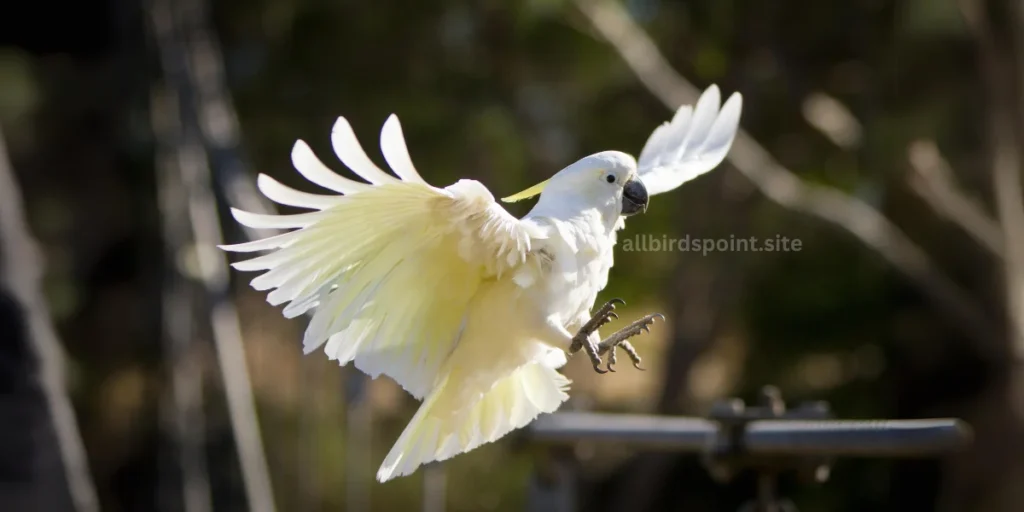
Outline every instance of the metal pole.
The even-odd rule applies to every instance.
[[[890,457],[918,457],[942,454],[970,442],[971,428],[959,419],[928,419],[924,420],[831,420],[813,421],[791,420],[755,420],[748,422],[742,439],[748,453],[759,455]],[[700,418],[590,413],[558,413],[537,419],[529,428],[532,440],[546,444],[563,444],[583,441],[620,443],[635,448],[646,448],[670,451],[701,453],[713,445],[723,434],[717,422]]]
[[[938,456],[963,447],[972,440],[971,428],[960,419],[878,420],[857,421],[829,419],[831,415],[827,404],[816,402],[788,410],[777,389],[767,386],[762,392],[760,405],[747,407],[740,399],[725,400],[713,407],[709,418],[563,412],[540,417],[527,428],[527,434],[533,442],[551,449],[569,446],[581,441],[614,443],[640,449],[701,454],[707,469],[716,480],[729,481],[742,471],[751,470],[758,474],[756,498],[740,510],[763,512],[796,511],[793,504],[777,495],[777,481],[783,471],[793,471],[819,484],[827,479],[832,458],[837,456],[903,458]],[[548,462],[538,463],[538,473],[550,471]],[[531,485],[531,502],[542,493]]]

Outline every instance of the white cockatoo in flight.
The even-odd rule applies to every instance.
[[[617,231],[624,227],[624,218],[647,210],[649,196],[666,192],[718,166],[729,151],[738,127],[743,98],[736,92],[722,106],[719,89],[712,84],[692,107],[684,104],[669,121],[654,130],[637,159],[620,151],[605,151],[582,158],[542,183],[502,201],[516,201],[539,195],[536,205],[522,219],[511,216],[480,181],[465,179],[441,189],[427,183],[412,164],[398,119],[392,114],[383,125],[380,144],[384,158],[396,176],[383,172],[364,152],[344,117],[333,126],[332,145],[342,163],[369,183],[354,181],[329,170],[300,139],[292,151],[293,165],[306,179],[338,195],[320,195],[294,190],[263,174],[258,177],[259,190],[276,203],[313,210],[301,214],[267,215],[232,210],[237,222],[253,228],[294,228],[288,233],[221,248],[236,252],[273,251],[232,265],[239,271],[267,271],[250,282],[256,290],[270,290],[267,299],[271,305],[286,304],[282,313],[289,318],[312,312],[303,340],[305,354],[323,346],[327,356],[343,365],[351,362],[369,376],[387,375],[423,402],[377,471],[378,482],[409,474],[425,463],[444,460],[496,440],[564,403],[570,381],[557,370],[582,348],[599,374],[604,355],[611,371],[618,347],[623,349],[638,368],[641,360],[627,340],[645,331],[658,315],[646,316],[602,340],[597,329],[614,318],[615,299],[593,311],[598,293],[606,287]]]

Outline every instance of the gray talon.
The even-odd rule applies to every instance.
[[[621,344],[627,340],[644,332],[650,332],[649,326],[659,317],[664,319],[663,315],[656,314],[647,315],[613,334],[601,342],[598,346],[599,350],[599,354],[602,354],[610,349],[612,346]]]
[[[575,336],[569,350],[569,355],[573,354],[581,349],[585,349],[596,372],[602,374],[609,372],[616,372],[614,367],[617,363],[617,348],[621,347],[628,355],[634,367],[641,371],[647,370],[640,366],[641,359],[634,347],[627,340],[643,333],[650,333],[650,326],[658,319],[665,320],[664,315],[658,313],[645,316],[623,328],[596,344],[590,341],[590,335],[596,332],[598,327],[608,323],[613,319],[618,319],[618,315],[613,312],[616,303],[625,304],[621,299],[612,299],[602,306]],[[600,369],[601,357],[608,352],[607,370]]]
[[[619,345],[627,354],[631,360],[635,368],[642,371],[647,371],[640,366],[641,359],[636,350],[628,341],[624,341]]]

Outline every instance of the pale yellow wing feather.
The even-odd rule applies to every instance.
[[[352,360],[359,369],[373,376],[386,374],[419,399],[435,386],[440,368],[458,340],[469,303],[483,281],[504,275],[528,260],[533,239],[543,237],[539,229],[508,214],[479,181],[463,180],[442,190],[424,183],[410,163],[396,119],[388,123],[385,149],[390,163],[400,167],[400,179],[386,176],[366,158],[343,118],[335,127],[335,146],[340,156],[371,184],[359,183],[335,174],[317,160],[305,144],[298,144],[296,154],[304,176],[317,184],[346,195],[314,195],[291,189],[265,177],[261,187],[270,198],[281,203],[317,210],[309,213],[286,215],[264,215],[232,210],[239,223],[252,227],[292,228],[297,230],[261,240],[221,248],[234,252],[273,251],[233,265],[237,270],[265,272],[251,281],[253,288],[269,291],[267,301],[275,305],[285,304],[284,315],[291,317],[313,312],[302,342],[307,353],[323,345],[328,356],[344,364]]]

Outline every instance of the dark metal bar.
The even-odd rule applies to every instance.
[[[750,420],[743,435],[743,448],[748,454],[769,455],[824,455],[872,457],[906,457],[934,455],[964,446],[971,441],[970,429],[964,422],[954,419],[864,421],[833,420],[835,421],[784,420]],[[705,452],[718,442],[721,429],[718,422],[699,418],[566,412],[539,417],[530,427],[531,438],[536,442],[559,444],[581,441],[612,442],[636,447],[687,452]]]
[[[844,420],[822,421],[778,420],[757,420],[749,423],[744,437],[744,447],[750,454],[795,456],[812,455],[895,458],[937,455],[961,448],[969,443],[972,437],[970,429],[965,422],[955,419],[852,421]]]
[[[692,452],[704,451],[715,441],[719,428],[717,422],[696,418],[618,414],[607,414],[576,412],[567,412],[541,416],[529,426],[532,441],[537,442],[563,444],[582,440],[626,444],[633,446]]]

